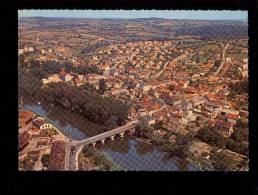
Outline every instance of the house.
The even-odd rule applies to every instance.
[[[150,91],[148,90],[152,87],[151,86],[144,83],[141,83],[140,85],[140,89],[144,92]]]
[[[233,60],[231,58],[227,58],[225,59],[226,63],[231,62]]]
[[[46,148],[49,144],[49,140],[42,140],[44,141],[39,141],[37,144],[37,148],[42,149],[42,148]]]
[[[45,131],[40,131],[40,133],[38,134],[32,134],[31,137],[31,141],[35,142],[48,141],[51,139],[51,138],[47,132]]]
[[[237,121],[240,117],[240,115],[238,114],[229,114],[225,117],[227,117],[227,120],[228,122],[233,124],[234,125],[235,125]]]
[[[248,64],[243,64],[242,67],[243,70],[248,70]]]
[[[61,76],[61,79],[66,82],[68,82],[72,81],[73,77],[72,75],[68,74],[64,75],[66,76]]]
[[[205,104],[203,103],[207,102],[207,99],[201,96],[196,96],[191,99],[193,106],[193,107],[197,106],[201,104]]]
[[[246,64],[248,64],[248,59],[243,59],[242,62]]]
[[[19,142],[19,151],[21,151],[29,144],[30,138],[30,134],[29,136],[28,132],[23,132],[25,133],[20,133],[18,138]]]
[[[166,131],[160,130],[156,130],[153,132],[155,136],[162,137],[163,137],[168,133]]]
[[[20,128],[27,125],[32,121],[34,116],[35,116],[33,112],[29,111],[27,111],[22,109],[20,110],[19,111],[19,128]]]
[[[129,112],[129,116],[130,118],[134,118],[136,114],[137,113],[135,108],[134,107],[130,107],[128,111]]]
[[[140,116],[146,116],[147,114],[147,109],[143,108],[138,110]]]
[[[18,49],[18,55],[20,55],[24,54],[24,50],[22,49]]]
[[[225,107],[221,108],[221,114],[224,115],[232,114],[239,115],[239,112],[240,111],[231,109],[227,108],[223,108]]]
[[[248,71],[246,70],[244,71],[242,71],[242,76],[244,77],[248,77]]]
[[[103,71],[108,71],[110,69],[110,65],[106,63],[100,65],[100,69]]]
[[[84,83],[84,81],[79,79],[80,78],[74,78],[73,81],[75,86],[76,84],[77,87],[83,85]]]
[[[39,130],[44,130],[53,128],[52,124],[46,123],[45,119],[40,117],[37,118],[33,120],[33,124],[35,127],[41,129]]]
[[[118,71],[114,69],[110,69],[109,71],[109,75],[114,76],[115,77],[119,75]]]
[[[189,101],[183,101],[181,104],[182,109],[187,110],[189,110],[193,108],[193,104]]]
[[[33,52],[34,50],[34,48],[33,47],[29,47],[28,50],[29,52]]]
[[[223,136],[228,137],[233,133],[233,124],[229,123],[230,122],[225,122],[221,120],[216,120],[214,125],[215,129],[219,130],[222,134]]]
[[[27,153],[27,156],[34,161],[37,161],[40,155],[40,150],[34,150],[36,151],[31,151]]]
[[[155,123],[155,118],[151,117],[146,117],[146,119],[149,125],[154,125]]]
[[[79,80],[83,81],[84,79],[84,75],[79,75],[77,76]]]
[[[50,76],[49,75],[48,79],[42,79],[43,84],[54,83],[62,82],[62,80],[59,76],[58,74],[54,74]]]

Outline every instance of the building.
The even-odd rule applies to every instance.
[[[31,122],[32,122],[34,116],[35,116],[33,112],[29,111],[27,111],[22,109],[20,110],[19,111],[19,128],[23,127],[27,125]]]
[[[46,123],[45,119],[40,117],[37,118],[33,120],[33,124],[35,127],[41,129],[39,130],[44,130],[53,128],[52,124]]]
[[[215,129],[219,130],[222,134],[223,136],[228,137],[233,133],[233,124],[232,124],[229,122],[225,122],[221,120],[216,120],[214,125]]]
[[[28,132],[23,132],[25,133],[20,133],[18,138],[19,144],[19,151],[21,151],[29,144],[30,138],[30,134],[29,136]]]
[[[101,64],[100,67],[101,70],[104,71],[108,71],[110,69],[110,65],[106,63],[105,64]]]
[[[48,170],[53,171],[64,170],[65,168],[66,150],[66,144],[62,141],[57,141],[52,144],[50,155],[48,166]]]
[[[207,99],[201,96],[197,96],[191,99],[194,107],[200,105],[200,104],[204,104],[206,101],[207,103]]]
[[[22,49],[18,49],[18,55],[20,55],[24,54],[24,50]]]
[[[84,83],[84,81],[79,79],[80,78],[75,78],[73,81],[76,86],[79,87],[77,86],[82,86]]]
[[[226,63],[231,62],[233,60],[231,58],[227,58],[225,59]]]
[[[68,82],[72,81],[73,77],[72,75],[68,74],[64,75],[66,76],[61,76],[61,79],[66,82]]]
[[[237,121],[240,117],[240,115],[238,114],[228,114],[227,116],[227,120],[228,122],[233,124],[234,125],[235,125]]]
[[[243,63],[248,64],[248,59],[243,59],[243,61],[242,59]]]
[[[62,82],[62,80],[59,76],[58,74],[54,74],[50,76],[49,75],[48,79],[42,79],[43,84],[54,83]]]
[[[34,51],[34,47],[29,47],[28,50],[29,52],[33,52]]]

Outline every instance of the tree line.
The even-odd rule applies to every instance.
[[[82,89],[71,86],[66,83],[51,83],[46,87],[42,88],[41,93],[41,99],[55,105],[58,105],[63,107],[74,112],[78,112],[88,119],[94,122],[100,123],[104,125],[109,129],[111,129],[125,124],[128,116],[129,105],[119,100],[117,100],[111,97],[104,97],[96,93],[93,93],[82,90]]]
[[[249,156],[249,150],[248,146],[242,141],[248,141],[247,139],[248,135],[246,135],[246,131],[242,129],[236,129],[235,131],[228,139],[226,138],[212,127],[206,127],[208,126],[201,128],[198,132],[196,136],[196,138],[200,139],[202,141],[218,147],[221,148],[229,149],[230,150],[241,154],[247,156]]]

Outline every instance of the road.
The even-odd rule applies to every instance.
[[[156,78],[157,78],[162,74],[169,64],[171,64],[177,62],[177,61],[182,59],[186,57],[188,53],[189,52],[185,52],[185,53],[181,55],[169,62],[165,63],[164,67],[159,71],[155,77]]]
[[[214,74],[216,76],[217,76],[223,67],[223,66],[225,62],[225,53],[229,45],[229,44],[228,42],[223,50],[222,54],[222,58],[221,63],[217,70]]]

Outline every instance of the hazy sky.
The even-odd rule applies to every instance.
[[[247,20],[248,16],[248,11],[185,11],[163,10],[18,10],[18,17],[31,17],[35,16],[52,17],[56,17],[79,18],[143,18],[156,17],[160,18],[181,19],[199,19],[216,20],[214,19],[223,20]]]

